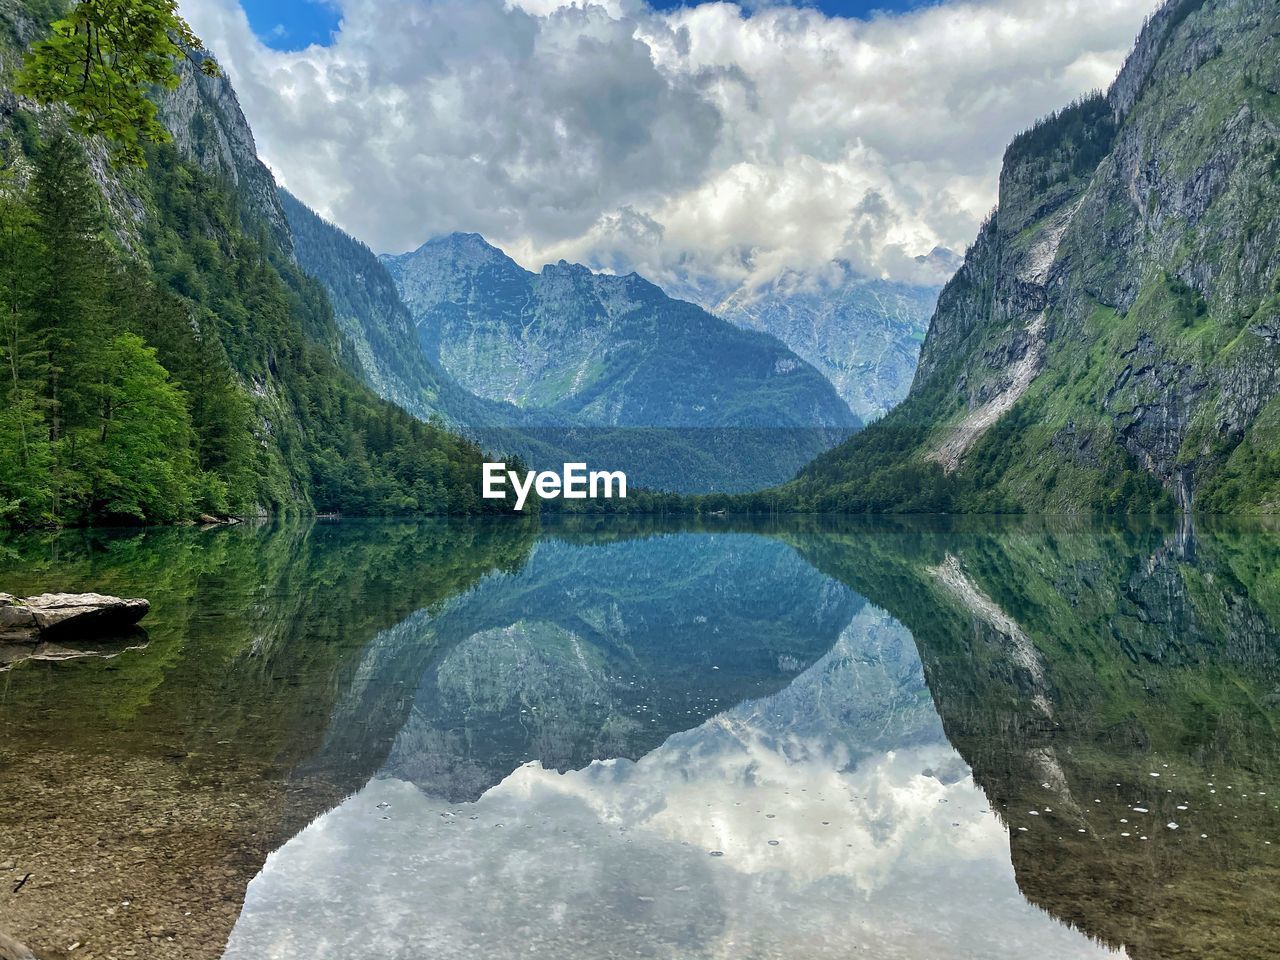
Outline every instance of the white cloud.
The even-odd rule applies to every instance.
[[[768,5],[749,15],[732,3],[709,3],[658,14],[637,0],[567,5],[549,0],[341,0],[342,24],[330,46],[278,53],[256,39],[236,0],[184,0],[183,11],[232,76],[265,158],[283,182],[308,203],[381,251],[401,251],[446,231],[479,231],[530,267],[561,257],[640,272],[679,288],[693,282],[725,289],[845,257],[867,273],[910,279],[921,271],[914,258],[939,245],[962,250],[994,202],[999,160],[1008,138],[1043,114],[1112,79],[1154,0],[982,0],[946,3],[865,22],[827,17],[815,9]]]

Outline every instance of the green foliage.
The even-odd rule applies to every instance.
[[[1103,92],[1095,91],[1044,118],[1012,140],[1005,153],[1004,164],[1006,171],[1021,166],[1035,171],[1035,187],[1041,192],[1056,183],[1091,174],[1111,148],[1117,129],[1111,106]]]
[[[178,297],[193,316],[206,353],[219,343],[236,375],[252,384],[254,418],[269,425],[270,441],[255,461],[253,501],[271,510],[310,508],[320,511],[364,514],[493,512],[505,509],[504,502],[480,500],[481,449],[437,425],[416,420],[390,403],[377,399],[354,375],[360,364],[348,353],[323,287],[305,274],[264,233],[254,237],[241,228],[242,218],[234,195],[220,182],[184,163],[170,147],[153,150],[148,179],[153,211],[144,232],[154,274]],[[245,435],[234,431],[210,438],[207,456],[227,457],[226,445]],[[235,405],[233,399],[214,391],[199,409],[214,411]]]
[[[0,285],[3,289],[4,340],[0,353],[5,368],[4,413],[0,420],[0,502],[5,503],[7,523],[80,522],[91,519],[176,519],[191,514],[195,489],[217,487],[199,475],[187,399],[137,331],[144,326],[146,300],[137,296],[140,279],[120,270],[110,248],[101,238],[101,198],[77,143],[65,136],[55,136],[38,152],[30,185],[21,188],[10,179],[0,193]]]
[[[279,197],[293,235],[295,257],[308,274],[325,284],[335,316],[351,340],[365,339],[369,357],[388,373],[402,383],[422,386],[425,397],[405,397],[407,403],[418,401],[417,407],[408,407],[414,412],[431,412],[429,402],[440,389],[419,347],[412,318],[402,302],[392,279],[376,256],[367,246],[321,218],[285,190],[279,190]]]
[[[1206,315],[1208,310],[1206,302],[1199,292],[1177,277],[1166,275],[1162,277],[1164,291],[1171,302],[1173,317],[1185,328],[1189,328]]]
[[[96,444],[88,445],[93,458],[88,464],[93,481],[91,505],[94,513],[103,516],[171,520],[189,515],[196,472],[192,430],[185,399],[156,358],[156,351],[135,334],[123,333],[110,340],[98,360],[94,388],[101,423]]]
[[[34,327],[34,308],[39,287],[36,268],[42,251],[34,231],[34,212],[11,182],[0,182],[0,320],[3,324],[3,341],[0,345],[0,358],[4,363],[0,411],[0,524],[15,517],[45,517],[50,511],[53,497],[51,480],[52,448],[44,414],[45,399],[41,376],[46,370],[45,355]]]
[[[793,508],[802,511],[854,513],[898,512],[902,513],[947,512],[956,507],[957,486],[938,464],[920,462],[913,458],[928,434],[929,420],[922,413],[922,403],[910,401],[806,467],[793,482],[781,488],[780,492]]]
[[[51,476],[53,456],[45,422],[28,390],[9,388],[4,406],[0,410],[0,526],[22,519],[41,519],[49,516],[53,499]]]
[[[104,237],[103,201],[79,144],[67,135],[56,135],[40,147],[29,184],[0,180],[0,395],[0,523],[15,524],[172,521],[204,513],[254,513],[262,510],[361,513],[471,513],[504,510],[504,502],[479,499],[481,449],[433,424],[422,423],[370,394],[339,359],[343,345],[323,290],[305,276],[267,236],[247,236],[233,195],[219,183],[180,161],[172,148],[156,148],[141,188],[148,215],[142,238],[150,265],[127,260]]]
[[[28,55],[16,87],[41,103],[67,106],[73,131],[108,138],[118,159],[152,169],[120,185],[145,209],[140,238],[146,261],[139,264],[108,241],[103,199],[77,140],[60,131],[40,144],[35,121],[19,109],[5,125],[4,160],[10,168],[34,154],[36,168],[28,186],[8,178],[0,191],[0,243],[3,247],[5,414],[0,420],[0,521],[13,524],[173,520],[204,512],[312,511],[465,513],[500,510],[506,505],[479,498],[480,448],[378,400],[353,376],[360,364],[338,329],[323,288],[303,275],[270,231],[239,207],[232,188],[179,159],[148,95],[156,87],[174,89],[180,82],[176,59],[189,56],[206,76],[219,73],[177,11],[175,0],[79,0]]]
[[[1280,510],[1280,398],[1272,398],[1239,442],[1230,452],[1221,468],[1206,478],[1200,490],[1198,507],[1206,512],[1219,513],[1239,512],[1243,504],[1249,512],[1274,513]]]
[[[78,0],[63,18],[52,23],[50,36],[34,45],[15,84],[17,91],[43,104],[64,104],[70,109],[73,127],[84,135],[105,137],[112,145],[115,158],[126,163],[144,165],[144,144],[169,142],[171,135],[158,120],[156,106],[146,93],[152,85],[172,89],[180,82],[173,60],[202,45],[184,19],[176,13],[177,0]],[[218,75],[217,63],[208,57],[198,62],[205,75]]]

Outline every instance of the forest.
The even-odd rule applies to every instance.
[[[0,121],[0,294],[4,338],[0,346],[0,524],[13,526],[155,522],[271,513],[473,513],[505,509],[502,501],[481,501],[478,480],[483,454],[479,447],[376,397],[359,379],[360,367],[339,332],[326,294],[242,208],[231,185],[185,161],[143,105],[115,112],[39,85],[46,48],[38,43],[15,87],[30,96]],[[160,55],[170,67],[177,31],[117,40],[119,60]],[[77,4],[76,16],[117,17],[116,2]],[[144,95],[119,80],[126,72],[115,66],[113,106]],[[2,43],[18,48],[18,25],[10,20]],[[74,30],[65,19],[54,25],[54,39]],[[171,4],[161,3],[172,23],[180,23]]]

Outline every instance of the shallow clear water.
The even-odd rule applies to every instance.
[[[1261,527],[970,521],[679,527],[637,523],[338,523],[23,537],[0,544],[0,590],[90,589],[152,598],[145,637],[74,646],[81,659],[14,662],[0,677],[0,865],[22,888],[0,887],[0,927],[51,953],[77,943],[94,956],[675,958],[1265,956],[1272,952],[1280,889],[1280,534]]]

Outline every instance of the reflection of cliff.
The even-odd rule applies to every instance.
[[[992,534],[864,531],[855,536],[792,537],[805,556],[888,610],[913,632],[948,736],[1010,826],[1019,885],[1031,901],[1136,958],[1268,956],[1280,913],[1274,893],[1280,883],[1280,815],[1274,799],[1280,794],[1280,634],[1276,590],[1280,537],[1272,532],[1188,529],[1040,530],[1014,526]],[[1046,697],[1051,716],[1036,704],[1038,694]]]
[[[270,850],[362,783],[380,764],[390,741],[332,779],[306,776],[285,782],[299,760],[318,748],[333,705],[355,680],[369,638],[422,607],[431,612],[491,570],[518,567],[530,547],[532,530],[515,524],[349,523],[332,525],[304,523],[214,530],[156,529],[125,534],[86,531],[8,538],[0,546],[0,580],[30,593],[51,585],[71,591],[93,589],[152,599],[148,647],[108,660],[20,667],[7,674],[0,704],[0,859],[33,878],[15,894],[10,883],[0,890],[0,912],[7,928],[43,956],[56,956],[77,941],[98,956],[124,946],[142,956],[170,956],[178,940],[184,956],[218,956],[239,910],[245,886]]]
[[[1008,836],[968,785],[967,764],[1010,830],[1018,885],[1031,902],[1136,958],[1269,955],[1280,843],[1280,536],[1272,532],[977,523],[942,531],[903,521],[823,531],[798,520],[769,539],[738,534],[673,534],[657,526],[572,527],[534,545],[531,528],[516,524],[343,524],[27,538],[0,557],[5,584],[27,594],[49,586],[151,596],[150,647],[109,661],[19,668],[8,673],[0,706],[0,859],[36,876],[17,896],[0,889],[0,914],[32,945],[147,943],[150,929],[173,930],[190,955],[216,955],[265,853],[378,771],[415,780],[388,812],[357,808],[371,845],[412,809],[424,810],[421,835],[452,841],[441,813],[476,795],[498,823],[532,798],[567,820],[530,821],[542,847],[501,846],[496,831],[422,871],[440,882],[435,918],[476,916],[459,873],[471,851],[493,853],[486,891],[531,884],[527,922],[547,915],[533,893],[555,894],[553,870],[520,872],[531,860],[580,872],[563,886],[566,915],[590,934],[592,896],[628,895],[636,928],[680,942],[682,924],[709,940],[744,929],[773,951],[817,957],[836,929],[862,895],[880,896],[885,915],[935,917],[942,899],[961,890],[979,929],[992,913],[962,856],[975,854],[988,878],[1008,870]],[[333,896],[344,898],[366,880],[369,849],[356,843]],[[732,854],[746,864],[788,865],[787,884],[761,885],[747,867],[723,874]],[[618,827],[625,814],[658,832],[644,852]],[[83,904],[118,902],[124,885],[145,910],[99,914]],[[697,913],[679,878],[691,886],[728,876]],[[838,784],[850,794],[843,818],[818,814]],[[1000,887],[1002,917],[1020,917],[1011,882]],[[836,876],[857,890],[806,886]],[[833,844],[822,832],[838,823],[849,839]],[[689,849],[715,840],[724,858]],[[972,822],[954,815],[966,790]],[[393,843],[385,861],[409,872]],[[390,787],[378,777],[355,800]],[[421,902],[408,901],[403,917],[422,917]],[[571,857],[560,827],[577,831]]]
[[[811,568],[783,544],[751,536],[679,534],[587,546],[541,540],[522,571],[488,579],[393,644],[374,643],[366,670],[415,693],[385,770],[443,796],[471,799],[530,758],[559,771],[584,766],[596,757],[639,757],[677,730],[686,729],[740,701],[774,692],[829,650],[861,604],[860,598]],[[352,702],[334,718],[331,739],[369,713],[361,702]]]

